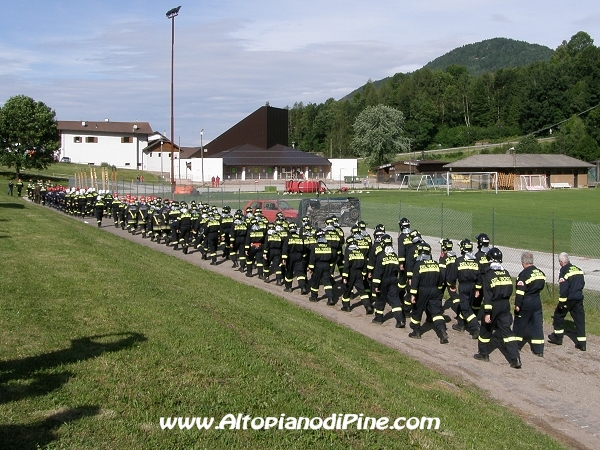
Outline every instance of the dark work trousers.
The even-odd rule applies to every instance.
[[[442,336],[442,332],[446,330],[446,326],[444,317],[441,297],[439,289],[435,287],[419,288],[415,303],[411,315],[410,327],[416,332],[421,333],[421,322],[423,313],[427,312],[428,316],[432,318],[434,328],[440,338]]]
[[[285,287],[291,290],[292,286],[293,278],[296,278],[301,291],[305,291],[306,287],[306,263],[303,257],[302,253],[290,253],[287,259],[285,269]]]
[[[459,292],[459,302],[457,312],[458,317],[457,320],[458,325],[464,326],[468,331],[472,333],[476,331],[478,327],[477,317],[472,308],[472,305],[475,299],[474,298],[475,283],[461,283],[458,288]]]
[[[583,303],[583,300],[567,300],[563,308],[561,309],[557,308],[554,313],[553,325],[554,329],[554,334],[560,339],[562,339],[564,332],[564,320],[567,314],[570,313],[576,328],[577,341],[584,343],[586,342],[585,326],[585,315]]]
[[[504,300],[500,300],[492,302],[491,319],[491,324],[485,323],[485,315],[481,320],[480,330],[478,340],[478,345],[479,353],[483,355],[489,355],[490,351],[490,343],[492,336],[492,330],[498,329],[509,358],[512,360],[519,357],[519,352],[516,338],[511,329],[513,321],[512,315],[510,311],[510,304],[508,299]]]
[[[399,298],[398,279],[395,275],[391,277],[386,277],[382,278],[379,287],[380,292],[376,294],[375,309],[375,316],[374,320],[377,321],[383,320],[383,314],[386,303],[391,305],[393,317],[396,319],[397,323],[405,323],[405,317],[400,297]]]
[[[329,262],[316,262],[310,281],[311,297],[314,298],[318,298],[319,288],[321,284],[324,286],[324,289],[328,302],[333,302],[333,287],[331,273],[331,267]]]
[[[522,348],[522,346],[527,327],[529,327],[531,336],[530,344],[532,352],[538,354],[543,353],[545,340],[544,341],[542,309],[541,308],[536,310],[520,310],[518,314],[515,316],[513,329],[518,343]]]
[[[362,270],[351,270],[348,275],[347,279],[347,283],[343,286],[342,301],[342,306],[350,307],[350,302],[352,297],[353,289],[356,288],[357,293],[360,298],[363,305],[366,309],[372,311],[370,301],[370,296],[366,292],[364,288]]]

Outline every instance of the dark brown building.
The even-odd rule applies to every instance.
[[[264,105],[213,140],[204,146],[204,157],[210,157],[218,153],[248,144],[263,149],[269,149],[279,144],[288,147],[288,110]],[[192,157],[200,157],[199,153]]]

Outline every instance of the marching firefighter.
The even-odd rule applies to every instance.
[[[292,284],[294,277],[296,278],[302,295],[308,294],[308,290],[306,286],[306,262],[304,257],[305,249],[305,243],[296,224],[290,224],[288,236],[284,239],[282,251],[283,265],[285,269],[285,285],[284,292],[292,292]]]
[[[102,196],[98,194],[94,207],[94,215],[97,222],[97,227],[101,227],[104,212],[105,204]]]
[[[392,238],[387,234],[382,237],[383,250],[378,254],[372,276],[372,285],[376,294],[375,309],[374,307],[375,316],[372,322],[376,324],[382,324],[385,305],[388,303],[392,308],[392,313],[396,321],[396,328],[405,328],[405,317],[399,295],[398,283],[399,267],[399,260],[394,250]]]
[[[246,264],[245,243],[248,225],[244,219],[241,211],[235,211],[232,233],[232,242],[233,246],[231,250],[231,258],[233,262],[232,268],[239,268],[239,272],[244,272]]]
[[[463,332],[466,328],[475,340],[479,334],[479,327],[476,314],[473,312],[472,307],[475,297],[476,292],[476,285],[479,279],[479,266],[478,262],[473,254],[473,243],[468,239],[463,239],[459,244],[461,255],[449,269],[447,275],[447,285],[450,292],[456,294],[458,289],[458,295],[459,303],[456,311],[457,315],[457,323],[452,325],[452,329],[456,331]]]
[[[327,305],[331,306],[335,304],[333,296],[333,284],[331,274],[331,265],[337,256],[337,252],[330,246],[327,240],[325,232],[320,228],[316,233],[316,244],[312,247],[309,258],[308,269],[311,272],[310,285],[311,294],[309,300],[317,303],[320,284],[322,284],[327,298]]]
[[[526,329],[530,325],[531,333],[531,339],[530,343],[532,352],[537,356],[543,357],[544,345],[542,306],[540,295],[540,291],[545,287],[546,278],[544,273],[533,264],[533,254],[528,251],[522,253],[521,258],[521,262],[523,269],[517,277],[514,314],[515,314],[513,329],[521,348]]]
[[[283,285],[281,268],[283,240],[282,234],[283,230],[283,226],[270,223],[269,222],[263,251],[264,253],[264,280],[266,283],[270,283],[270,274],[274,271],[276,278],[277,287]]]
[[[456,254],[453,250],[453,241],[447,238],[440,239],[441,251],[438,262],[443,281],[443,286],[441,294],[443,300],[444,292],[448,287],[447,283],[448,277],[448,273],[454,264],[457,258]],[[460,300],[456,292],[453,292],[448,289],[449,293],[449,297],[448,301],[452,310],[456,313]],[[445,303],[443,308],[446,308]]]
[[[478,339],[478,352],[473,356],[476,360],[489,361],[490,345],[493,330],[497,328],[502,339],[512,368],[518,369],[522,367],[516,338],[511,328],[513,322],[509,299],[513,292],[512,279],[507,270],[502,267],[502,252],[497,248],[493,247],[486,253],[489,264],[483,274],[482,281],[484,316],[481,322],[480,331]]]
[[[178,232],[179,236],[179,244],[181,245],[183,253],[187,255],[190,242],[191,238],[192,222],[192,215],[187,208],[181,208],[181,214],[179,218],[179,228]]]
[[[245,245],[246,255],[246,277],[252,277],[253,267],[256,260],[257,264],[257,268],[259,275],[259,279],[263,278],[263,263],[258,264],[258,259],[261,258],[265,235],[265,230],[261,227],[256,219],[252,218],[247,232]]]
[[[365,292],[363,281],[366,270],[366,258],[364,254],[360,249],[353,238],[347,246],[344,256],[344,265],[342,271],[342,281],[343,285],[342,302],[341,310],[347,312],[351,310],[350,303],[354,287],[357,292],[366,311],[366,314],[373,314],[374,311],[371,302],[369,294]]]
[[[571,263],[568,254],[563,252],[559,256],[559,264],[561,267],[559,274],[559,301],[554,314],[553,322],[554,332],[548,336],[548,342],[557,345],[562,345],[564,333],[564,320],[567,313],[570,313],[575,325],[577,338],[576,348],[582,351],[586,351],[585,314],[583,303],[584,298],[583,289],[585,285],[584,272],[579,268]]]
[[[431,248],[428,243],[422,242],[419,247],[417,261],[414,267],[410,291],[413,308],[411,316],[410,326],[413,331],[408,334],[410,338],[421,339],[421,321],[423,312],[427,311],[431,317],[433,322],[433,326],[437,333],[441,344],[447,344],[449,341],[446,328],[445,320],[443,314],[441,293],[443,281],[438,263],[432,259],[431,252]]]

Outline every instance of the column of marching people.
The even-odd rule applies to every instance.
[[[456,322],[450,327],[459,334],[466,331],[479,344],[474,359],[489,362],[489,355],[498,344],[492,343],[494,334],[504,348],[511,367],[521,368],[520,353],[528,336],[531,350],[537,356],[544,357],[544,344],[541,293],[546,283],[545,274],[533,264],[533,252],[525,251],[520,258],[524,270],[518,274],[514,287],[512,277],[503,266],[503,254],[499,248],[491,247],[489,237],[481,232],[472,243],[467,237],[458,243],[459,254],[454,252],[454,242],[448,238],[440,239],[440,257],[434,260],[432,248],[404,217],[400,221],[396,248],[393,239],[382,224],[376,225],[371,236],[365,221],[359,220],[346,236],[335,215],[328,217],[319,229],[306,216],[297,223],[278,214],[273,223],[267,220],[260,209],[232,210],[227,206],[221,208],[201,202],[179,202],[152,196],[122,196],[92,189],[67,189],[49,186],[45,188],[42,203],[79,218],[94,217],[99,228],[106,217],[115,227],[187,253],[197,252],[212,265],[230,262],[233,269],[283,287],[285,293],[296,291],[317,303],[322,289],[329,307],[341,302],[341,311],[348,312],[361,307],[377,326],[392,318],[396,328],[410,327],[409,338],[421,339],[432,329],[441,344],[449,344],[447,309],[453,311]],[[550,344],[563,345],[564,317],[570,312],[576,326],[576,349],[586,351],[585,318],[583,303],[584,273],[572,264],[567,253],[560,253],[559,296],[553,322],[554,332],[547,337]]]

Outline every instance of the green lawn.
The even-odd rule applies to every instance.
[[[3,191],[0,195],[0,250],[4,260],[0,291],[0,441],[6,449],[61,448],[77,449],[270,448],[396,449],[401,448],[504,448],[543,449],[562,448],[558,443],[525,425],[522,420],[477,390],[432,371],[393,350],[266,292],[242,285],[182,261],[15,198],[6,197]],[[442,425],[438,431],[325,431],[162,431],[158,426],[160,416],[223,416],[228,413],[258,416],[329,416],[335,413],[361,413],[374,417],[420,416],[439,417]]]

